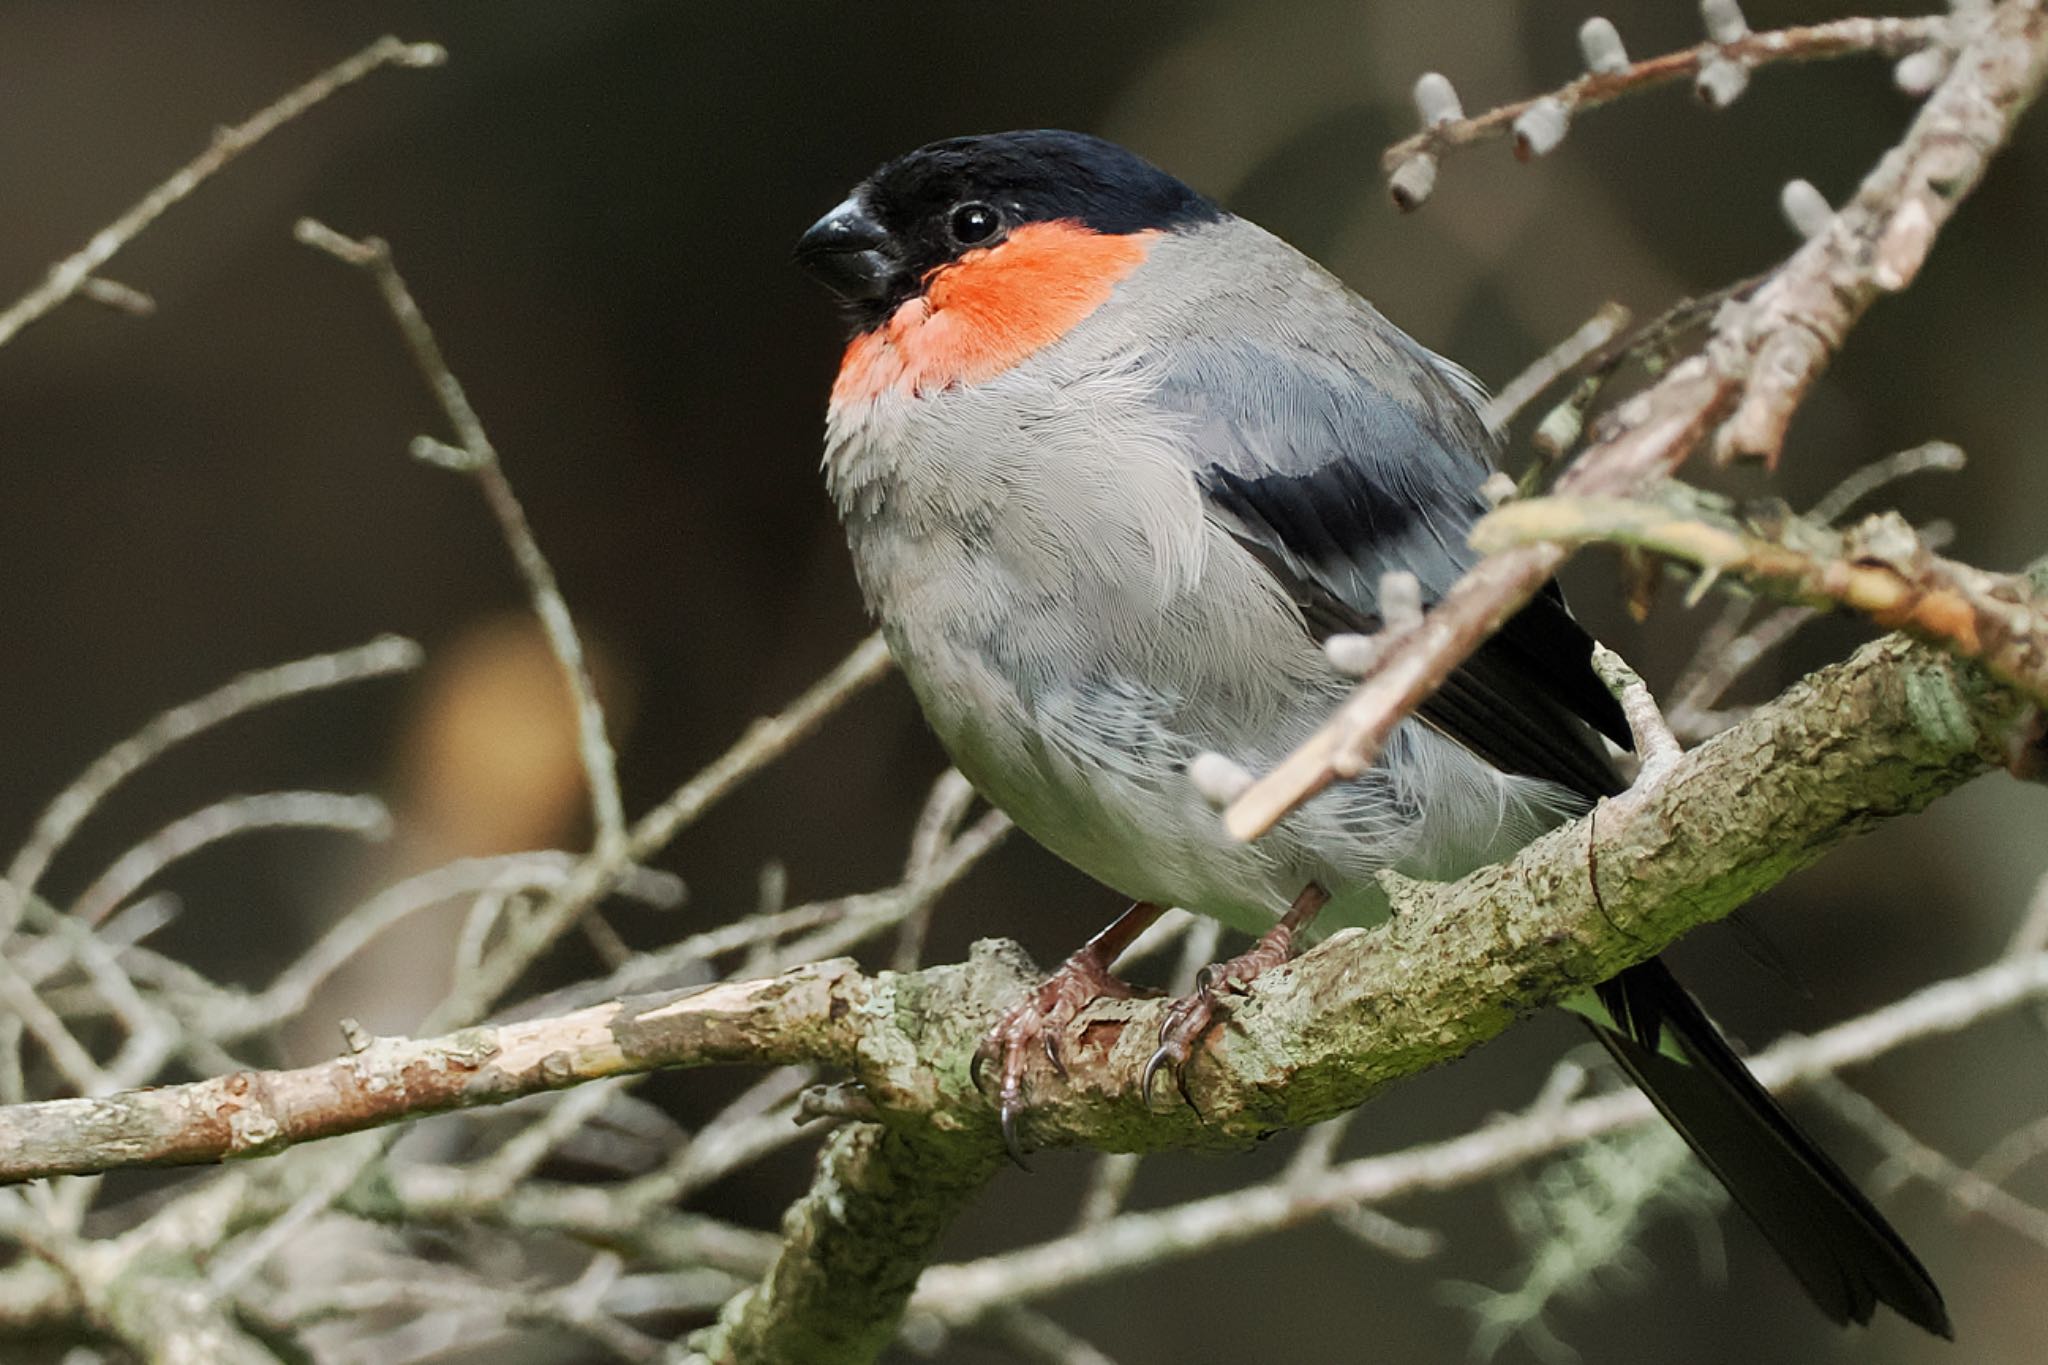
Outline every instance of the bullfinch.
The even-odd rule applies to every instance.
[[[1395,732],[1375,767],[1314,797],[1255,843],[1231,839],[1188,771],[1207,752],[1254,772],[1269,768],[1325,721],[1351,685],[1320,647],[1329,634],[1377,629],[1383,574],[1405,570],[1432,601],[1475,559],[1467,541],[1496,452],[1473,377],[1404,334],[1349,288],[1287,244],[1118,145],[1077,133],[1041,129],[938,141],[884,164],[801,237],[796,257],[841,299],[852,334],[830,396],[823,467],[863,593],[927,719],[964,776],[1041,845],[1136,903],[993,1029],[983,1046],[1012,1152],[1028,1057],[1039,1050],[1059,1066],[1062,1028],[1093,998],[1130,992],[1109,965],[1164,906],[1181,905],[1259,937],[1171,1011],[1148,1072],[1182,1074],[1225,988],[1240,990],[1316,927],[1374,924],[1388,913],[1376,872],[1446,880],[1503,857],[1622,785],[1601,737],[1627,745],[1625,719],[1590,665],[1592,644],[1553,586],[1514,617]],[[1694,999],[1653,959],[1570,1003],[1756,1222],[1821,1309],[1836,1322],[1867,1322],[1880,1301],[1932,1333],[1951,1334],[1941,1293],[1897,1233],[1752,1076]]]

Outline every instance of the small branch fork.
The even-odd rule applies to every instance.
[[[95,278],[95,273],[163,214],[246,151],[317,104],[385,66],[420,68],[439,66],[446,61],[446,50],[434,43],[406,43],[387,35],[296,88],[242,123],[219,130],[206,150],[155,188],[129,210],[95,234],[85,247],[52,267],[41,283],[0,313],[0,346],[5,346],[22,329],[77,294],[84,293],[132,312],[148,312],[148,299],[128,288]]]
[[[1694,565],[1704,571],[1701,590],[1722,574],[1739,578],[1760,590],[1798,604],[1845,607],[1983,664],[1990,673],[2048,706],[2048,610],[2026,576],[1991,573],[1933,553],[1913,528],[1895,514],[1875,515],[1839,534],[1788,517],[1765,529],[1739,525],[1641,499],[1560,496],[1509,504],[1488,515],[1473,532],[1475,547],[1494,550],[1540,542],[1575,545],[1612,541]]]
[[[312,219],[301,219],[294,231],[301,242],[369,273],[458,440],[459,448],[422,435],[411,447],[415,457],[473,476],[498,522],[566,681],[575,710],[580,755],[588,783],[598,851],[610,855],[622,849],[627,833],[614,753],[578,632],[559,587],[476,411],[446,361],[436,337],[394,263],[388,244],[378,238],[355,241]]]
[[[2048,75],[2048,15],[2041,0],[2007,0],[1995,8],[1921,109],[1900,143],[1867,175],[1856,196],[1749,297],[1722,306],[1704,350],[1601,419],[1593,442],[1557,480],[1556,491],[1567,496],[1632,496],[1676,471],[1699,447],[1711,441],[1718,457],[1776,459],[1793,413],[1855,323],[1878,296],[1909,285],[1950,214],[1977,182]],[[1389,635],[1357,690],[1316,734],[1236,798],[1223,819],[1236,838],[1255,839],[1328,783],[1368,769],[1402,719],[1554,575],[1571,550],[1549,542],[1505,549],[1482,559],[1415,625]]]

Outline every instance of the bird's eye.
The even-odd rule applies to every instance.
[[[959,205],[953,209],[949,222],[949,229],[954,239],[962,245],[971,245],[985,241],[997,233],[1002,224],[1001,215],[993,206],[980,202],[970,202]]]

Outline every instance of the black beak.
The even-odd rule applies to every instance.
[[[856,196],[841,203],[811,226],[800,239],[795,250],[795,260],[841,298],[854,301],[876,300],[887,294],[897,270],[897,262],[887,250],[888,233],[865,212]]]

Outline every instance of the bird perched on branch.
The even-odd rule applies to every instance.
[[[1189,774],[1211,752],[1248,771],[1268,769],[1321,724],[1350,687],[1320,646],[1328,635],[1377,629],[1385,575],[1409,573],[1432,601],[1476,558],[1465,542],[1496,452],[1475,379],[1407,336],[1313,261],[1123,148],[1075,132],[1029,131],[939,141],[885,164],[802,236],[797,258],[842,299],[852,334],[830,399],[824,467],[864,594],[926,715],[963,774],[1041,844],[1136,903],[991,1030],[983,1049],[1013,1153],[1028,1061],[1040,1051],[1059,1066],[1062,1029],[1094,998],[1131,993],[1110,964],[1167,905],[1185,906],[1259,937],[1171,1010],[1144,1080],[1163,1070],[1180,1079],[1227,992],[1292,954],[1312,924],[1371,924],[1387,913],[1376,872],[1449,879],[1502,857],[1621,785],[1599,736],[1627,744],[1625,721],[1591,666],[1591,643],[1553,587],[1510,620],[1395,732],[1376,766],[1315,796],[1255,843],[1232,839]],[[1653,959],[1569,1003],[1761,1227],[1821,1309],[1838,1322],[1866,1322],[1881,1301],[1932,1333],[1951,1331],[1939,1291],[1895,1231],[1752,1077],[1692,997]]]

